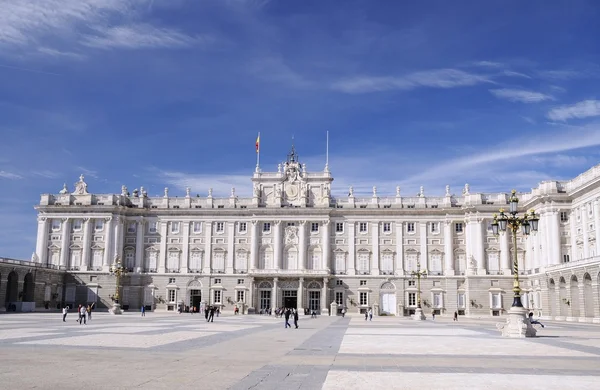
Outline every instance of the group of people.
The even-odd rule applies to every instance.
[[[285,328],[291,328],[291,326],[289,322],[290,317],[294,318],[293,319],[294,325],[297,330],[298,328],[298,320],[299,316],[298,311],[297,309],[292,309],[288,308],[286,309],[282,309],[282,315],[284,316],[285,320]]]
[[[92,312],[95,306],[95,303],[86,305],[79,305],[77,310],[78,318],[75,320],[81,325],[82,323],[85,324],[92,319]],[[69,305],[65,305],[62,310],[63,318],[62,316],[63,322],[66,322],[66,318],[70,308]]]

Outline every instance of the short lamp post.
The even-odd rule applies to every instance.
[[[509,211],[507,215],[503,209],[500,209],[500,215],[495,214],[491,226],[494,235],[504,234],[508,231],[512,232],[513,246],[513,290],[514,296],[512,306],[508,312],[509,316],[506,323],[502,328],[503,335],[509,337],[531,337],[535,336],[535,331],[526,317],[526,309],[524,309],[521,299],[521,291],[519,277],[517,246],[517,233],[520,227],[523,236],[527,236],[538,231],[539,216],[531,209],[530,213],[525,212],[523,216],[518,216],[518,204],[519,200],[516,194],[516,190],[512,190],[509,200]]]
[[[113,307],[108,311],[112,314],[118,315],[122,313],[120,302],[120,296],[119,294],[121,278],[127,271],[126,268],[123,267],[119,257],[117,256],[114,263],[110,266],[110,274],[116,277],[116,284],[115,293],[113,297]]]
[[[411,272],[411,276],[416,277],[417,281],[417,309],[415,310],[415,314],[413,318],[415,320],[426,320],[422,310],[421,297],[421,290],[420,279],[427,276],[427,270],[420,270],[420,261],[417,261],[417,270]]]

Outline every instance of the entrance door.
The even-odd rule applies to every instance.
[[[271,307],[271,290],[260,290],[260,296],[259,309],[262,310],[270,309]]]
[[[197,312],[199,309],[200,311],[200,307],[202,299],[201,294],[201,290],[190,290],[190,310],[195,307]]]
[[[320,291],[316,290],[314,291],[309,291],[309,308],[312,313],[313,310],[320,313]]]
[[[396,315],[396,295],[393,293],[386,293],[381,295],[382,311],[383,312],[390,315]]]
[[[297,308],[297,290],[283,290],[282,294],[283,300],[283,306],[286,308]]]

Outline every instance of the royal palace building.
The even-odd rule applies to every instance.
[[[428,196],[422,187],[416,196],[405,196],[397,186],[395,196],[379,196],[375,186],[368,197],[355,196],[352,187],[341,197],[331,195],[332,176],[327,166],[321,172],[309,172],[293,150],[275,172],[263,172],[257,167],[252,177],[252,197],[238,197],[232,187],[229,197],[215,198],[209,188],[207,196],[192,196],[190,188],[182,197],[170,196],[166,187],[163,196],[150,197],[143,187],[130,192],[124,185],[120,194],[92,194],[82,176],[71,193],[66,186],[58,194],[42,194],[38,210],[37,244],[31,262],[0,261],[0,302],[34,301],[37,307],[96,302],[98,308],[110,308],[117,281],[110,268],[118,261],[127,270],[120,282],[120,302],[125,309],[139,310],[142,305],[150,310],[175,311],[181,306],[219,305],[226,311],[239,307],[245,314],[285,306],[333,314],[345,307],[350,314],[373,309],[375,314],[405,316],[415,313],[419,292],[425,314],[481,316],[503,316],[512,304],[513,260],[516,251],[524,306],[543,318],[573,321],[600,322],[600,250],[600,165],[569,181],[545,181],[528,193],[518,193],[520,213],[533,209],[539,216],[539,232],[526,236],[518,235],[516,247],[510,234],[492,235],[492,216],[508,204],[509,193],[476,193],[466,185],[455,195],[447,185],[443,196]],[[428,271],[419,281],[415,276],[417,270]]]

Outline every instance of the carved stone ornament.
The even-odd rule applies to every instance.
[[[33,252],[31,257],[31,261],[35,263],[39,262],[39,258],[37,254],[34,252]]]
[[[66,184],[65,182],[61,191],[59,191],[59,194],[64,195],[64,194],[68,194],[68,192],[69,192]]]
[[[80,176],[79,180],[75,185],[75,191],[71,194],[76,195],[84,195],[88,194],[87,188],[87,184],[85,183],[83,174],[81,175]]]
[[[253,194],[255,198],[259,198],[261,196],[261,192],[260,185],[258,183],[254,183],[253,188]]]
[[[299,194],[298,186],[297,183],[291,183],[289,182],[285,184],[285,192],[288,200],[296,200]]]
[[[296,226],[289,226],[285,228],[285,245],[297,245],[298,243],[298,230]]]

